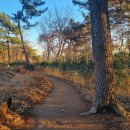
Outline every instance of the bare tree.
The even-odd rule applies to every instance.
[[[56,58],[60,58],[58,57],[62,56],[65,44],[65,37],[63,32],[64,30],[68,25],[70,21],[72,12],[70,8],[66,7],[64,10],[66,11],[60,11],[60,9],[56,8],[52,11],[48,11],[45,16],[42,22],[41,23],[40,28],[41,32],[39,36],[40,42],[41,43],[45,45],[46,44],[47,59],[48,61],[50,58],[50,56],[52,56]]]
[[[53,45],[54,47],[53,42],[55,38],[53,28],[53,19],[52,15],[50,11],[47,11],[47,13],[40,25],[40,30],[41,32],[39,36],[39,42],[42,46],[44,49],[44,55],[45,55],[48,62],[50,61],[50,56],[52,55],[53,47]]]
[[[130,28],[130,27],[127,26],[123,24],[124,25],[120,24],[115,25],[112,29],[112,36],[113,44],[115,48],[114,52],[115,50],[116,52],[123,51],[129,51],[127,50],[128,48],[128,40],[130,36],[130,30],[129,32]]]

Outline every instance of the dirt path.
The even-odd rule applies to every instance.
[[[90,109],[90,105],[89,103],[87,104],[80,96],[73,87],[57,79],[53,78],[49,78],[50,81],[55,84],[55,86],[51,93],[49,97],[47,97],[42,104],[38,105],[35,106],[32,111],[32,114],[35,119],[34,124],[35,128],[32,129],[35,130],[98,130],[107,129],[107,130],[110,128],[106,125],[108,124],[103,124],[104,122],[104,116],[98,116],[90,115],[86,117],[81,117],[79,114],[86,111]],[[115,126],[111,126],[111,128],[116,129]]]

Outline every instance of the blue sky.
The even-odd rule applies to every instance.
[[[45,0],[46,4],[45,3],[44,7],[48,7],[49,10],[54,9],[56,7],[60,8],[65,7],[69,6],[67,7],[72,8],[73,12],[73,18],[77,20],[78,21],[82,21],[83,19],[81,15],[81,10],[79,10],[79,7],[73,5],[72,0]],[[4,12],[10,15],[11,15],[21,8],[21,6],[19,2],[19,0],[0,0],[0,12]],[[38,30],[37,28],[33,28],[33,29],[26,31],[25,35],[25,39],[30,41],[32,45],[37,42],[38,34]],[[43,16],[42,16],[35,20],[41,20],[44,15],[43,13]]]

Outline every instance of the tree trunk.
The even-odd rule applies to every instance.
[[[126,116],[126,112],[121,106],[119,102],[116,98],[115,96],[114,85],[113,66],[112,53],[112,45],[110,31],[109,19],[108,6],[108,0],[90,0],[89,3],[90,7],[90,11],[92,27],[92,36],[93,54],[95,64],[96,82],[96,101],[95,105],[90,111],[91,113],[95,113],[99,111],[105,112],[103,111],[105,110],[106,111],[113,110],[125,116]]]
[[[47,60],[48,64],[50,60],[50,46],[51,42],[49,40],[47,43]]]
[[[8,64],[10,67],[10,46],[8,40],[7,42],[8,54]]]
[[[20,22],[18,22],[18,27],[20,35],[21,41],[23,48],[26,60],[27,66],[30,66],[30,64],[28,56],[24,43],[23,35],[21,29]]]

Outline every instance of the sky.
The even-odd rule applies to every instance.
[[[45,2],[44,8],[47,7],[48,7],[49,10],[51,10],[55,8],[55,7],[59,8],[63,9],[61,8],[67,7],[72,8],[73,12],[72,10],[73,14],[72,12],[73,18],[77,21],[82,21],[83,19],[82,14],[81,16],[81,11],[79,7],[73,5],[72,0],[45,0],[46,4]],[[10,15],[11,15],[16,12],[21,8],[21,6],[19,2],[19,0],[0,0],[0,12],[4,12]],[[24,35],[25,39],[29,41],[32,46],[36,48],[38,47],[36,43],[37,43],[38,35],[39,34],[38,27],[34,27],[36,28],[33,28],[25,32]],[[41,21],[44,16],[44,14],[38,18],[35,19],[34,17],[34,20],[31,22],[34,22],[36,20]]]

